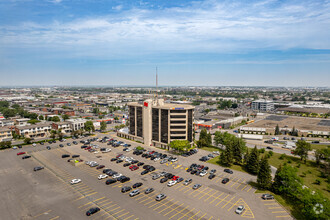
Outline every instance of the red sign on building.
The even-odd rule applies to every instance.
[[[144,102],[144,106],[147,107],[148,107],[148,103],[146,102]]]

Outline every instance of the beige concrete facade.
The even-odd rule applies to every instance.
[[[194,107],[190,105],[180,104],[172,104],[164,103],[164,99],[154,100],[149,99],[141,103],[129,103],[129,120],[130,124],[128,137],[131,139],[143,138],[144,144],[160,147],[166,147],[172,140],[188,140],[193,143],[193,122],[194,120],[193,115]]]

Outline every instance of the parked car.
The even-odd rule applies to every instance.
[[[99,181],[100,180],[108,177],[108,175],[104,174],[102,174],[98,176]]]
[[[80,155],[72,155],[72,158],[76,158],[81,156]]]
[[[164,194],[160,194],[156,196],[156,201],[160,201],[166,198],[166,195]]]
[[[167,182],[168,180],[169,179],[165,177],[161,179],[160,182],[161,183]]]
[[[104,165],[100,165],[95,169],[101,169],[105,167]]]
[[[210,174],[208,178],[211,179],[212,179],[217,175],[213,174]]]
[[[131,190],[132,190],[132,188],[128,186],[126,186],[122,188],[121,191],[123,193],[127,192]]]
[[[273,200],[274,198],[274,196],[270,194],[263,194],[261,198],[265,200]]]
[[[137,183],[136,183],[131,187],[136,188],[137,188],[143,185],[143,183],[139,182]]]
[[[131,192],[129,194],[130,197],[133,197],[141,193],[140,192],[137,188],[136,190],[134,190]]]
[[[74,184],[76,184],[81,182],[81,179],[74,179],[69,182],[73,185]]]
[[[229,178],[224,178],[222,181],[223,184],[225,184],[229,182]]]
[[[97,207],[93,207],[95,208],[90,208],[86,213],[87,216],[89,216],[98,212],[99,211],[101,210]]]
[[[233,174],[233,171],[229,169],[224,169],[224,172],[231,174]]]
[[[245,209],[245,207],[241,205],[240,206],[239,205],[235,211],[236,214],[242,214]]]
[[[34,171],[38,171],[44,169],[44,167],[40,166],[36,166],[38,167],[34,167]]]
[[[67,154],[63,154],[62,157],[62,158],[66,158],[71,156]]]
[[[173,181],[169,181],[167,185],[168,186],[170,187],[176,184],[178,182],[175,180],[171,180]]]
[[[145,174],[149,173],[149,170],[145,170],[141,172],[141,175],[145,175]]]
[[[112,184],[118,181],[115,179],[109,179],[105,182],[106,184],[107,185]]]
[[[266,149],[273,150],[273,148],[268,146],[267,145]]]
[[[200,184],[196,184],[191,188],[195,190],[200,188],[202,185]]]
[[[145,194],[148,194],[154,191],[154,188],[149,188],[145,190]]]
[[[17,156],[26,154],[26,152],[19,152],[18,151]]]
[[[27,159],[32,157],[29,155],[25,155],[27,156],[23,156],[22,159]]]

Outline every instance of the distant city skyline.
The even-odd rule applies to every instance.
[[[330,87],[330,2],[325,0],[311,0],[301,1],[297,0],[281,1],[275,0],[233,1],[208,0],[202,1],[158,1],[154,0],[144,1],[105,1],[33,0],[12,0],[0,2],[0,86],[117,86],[121,85],[132,86],[153,86],[155,81],[155,69],[158,65],[159,86],[291,86]]]

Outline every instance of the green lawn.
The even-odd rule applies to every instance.
[[[314,150],[321,149],[327,149],[325,148],[330,147],[330,145],[325,145],[315,144],[311,144],[312,149],[316,149]]]
[[[212,147],[203,147],[198,149],[200,149],[212,152],[215,151],[220,151],[220,152],[223,150],[216,147],[210,146]]]

